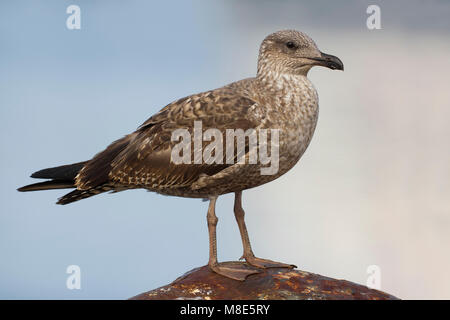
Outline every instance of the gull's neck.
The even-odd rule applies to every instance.
[[[307,66],[303,69],[297,70],[296,69],[294,74],[292,69],[276,60],[267,58],[262,55],[259,56],[258,63],[257,75],[256,77],[260,83],[281,89],[285,87],[290,87],[293,85],[298,85],[305,82],[310,82],[307,78],[307,74],[311,67]]]
[[[298,87],[310,82],[306,75],[302,74],[295,74],[274,69],[265,69],[262,71],[257,73],[256,79],[264,86],[279,90],[292,90],[296,91],[296,87]]]

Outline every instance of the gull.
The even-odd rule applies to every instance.
[[[268,35],[260,45],[256,76],[238,81],[219,88],[188,96],[171,103],[149,118],[135,131],[116,141],[87,161],[45,169],[33,173],[30,177],[48,180],[19,188],[18,191],[29,191],[70,188],[75,189],[57,200],[63,205],[109,191],[114,192],[140,188],[170,196],[209,199],[207,221],[209,237],[209,266],[212,271],[229,278],[242,281],[251,274],[258,273],[260,269],[275,267],[293,268],[293,265],[256,257],[252,250],[244,218],[245,213],[242,206],[242,191],[270,182],[289,171],[300,159],[310,142],[316,127],[318,115],[318,95],[312,83],[307,77],[309,70],[315,65],[343,71],[343,63],[338,57],[321,52],[313,40],[304,33],[293,30],[283,30]],[[279,130],[278,142],[270,141],[278,150],[277,171],[271,174],[262,174],[263,164],[238,161],[218,161],[210,163],[196,161],[192,163],[173,163],[173,152],[176,145],[172,135],[179,128],[193,134],[195,121],[201,121],[203,133],[209,129],[219,130],[225,138],[228,129],[261,132],[265,130]],[[215,213],[216,201],[219,196],[228,193],[235,193],[234,213],[239,228],[243,246],[243,258],[247,264],[235,264],[219,263],[217,258],[216,229],[218,219]],[[244,160],[250,157],[249,137],[245,142]],[[207,143],[202,140],[202,147]]]

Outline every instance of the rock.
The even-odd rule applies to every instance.
[[[191,270],[168,285],[134,296],[131,300],[191,300],[244,300],[264,300],[268,299],[281,300],[322,300],[327,299],[338,300],[342,299],[353,300],[392,300],[397,298],[386,293],[344,280],[338,280],[299,270],[282,268],[269,268],[258,274],[251,275],[244,281],[239,281],[227,278],[213,272],[206,266]],[[230,264],[243,263],[245,262],[225,262]]]

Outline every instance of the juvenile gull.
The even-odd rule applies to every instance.
[[[258,273],[257,269],[238,264],[218,263],[216,247],[216,227],[218,219],[215,214],[215,206],[218,195],[235,192],[234,212],[243,242],[243,257],[249,265],[257,268],[280,267],[292,268],[292,265],[255,257],[252,251],[244,219],[244,211],[242,207],[242,191],[272,181],[285,173],[295,165],[309,144],[316,126],[318,114],[318,95],[307,75],[312,66],[324,66],[332,69],[343,70],[343,64],[337,57],[320,52],[313,40],[300,31],[286,30],[271,34],[264,39],[260,47],[256,77],[235,82],[220,88],[185,97],[168,105],[147,120],[134,132],[114,142],[90,160],[43,170],[33,173],[30,177],[50,180],[21,187],[18,191],[29,191],[68,188],[76,188],[58,200],[57,204],[66,204],[109,191],[113,192],[141,188],[167,195],[195,198],[205,198],[210,200],[207,216],[210,243],[209,266],[215,272],[235,280],[244,280],[249,274]],[[262,175],[260,169],[265,165],[244,163],[191,163],[175,164],[170,158],[176,142],[171,140],[174,130],[185,128],[192,134],[195,121],[201,121],[203,131],[212,128],[219,129],[224,137],[227,129],[255,129],[258,133],[264,129],[279,129],[279,166],[276,174]],[[249,156],[249,144],[246,140],[246,157]]]

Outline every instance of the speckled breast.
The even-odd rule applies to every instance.
[[[233,179],[232,183],[218,187],[221,189],[221,193],[233,192],[258,186],[274,180],[290,170],[299,160],[308,146],[314,133],[318,117],[318,95],[312,83],[305,77],[293,76],[294,77],[284,76],[276,81],[267,83],[267,92],[271,92],[270,99],[265,99],[266,103],[264,107],[267,111],[267,125],[263,125],[262,128],[279,130],[279,157],[278,170],[275,174],[265,175],[261,175],[261,167],[268,167],[259,163],[255,166],[249,165],[247,170]]]

